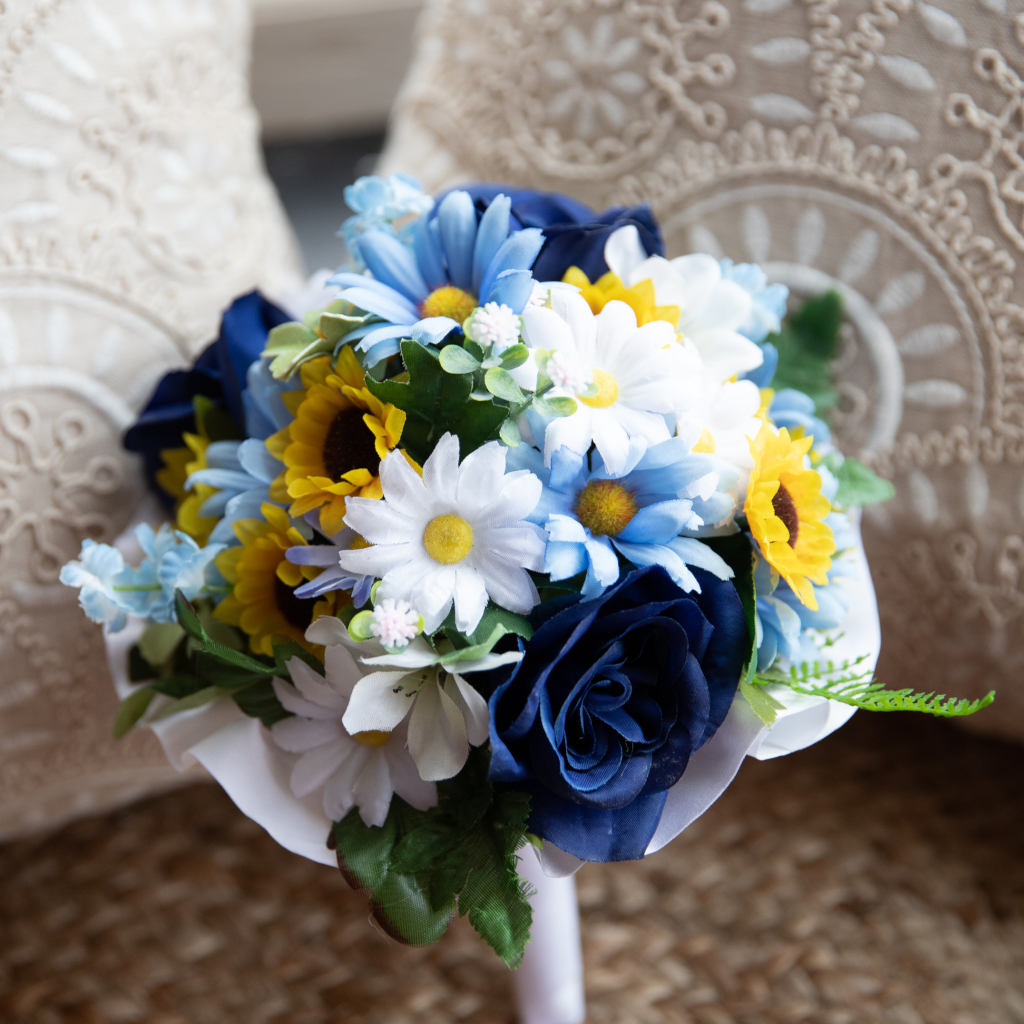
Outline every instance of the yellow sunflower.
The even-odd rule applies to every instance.
[[[595,314],[599,313],[609,301],[616,300],[624,302],[634,310],[639,327],[654,321],[667,321],[676,326],[679,321],[681,312],[678,306],[657,306],[653,281],[645,279],[627,287],[615,273],[607,272],[593,284],[580,268],[572,266],[566,272],[562,280],[576,286]]]
[[[316,649],[304,639],[305,631],[314,620],[325,614],[335,614],[345,593],[333,590],[317,599],[299,599],[294,594],[295,588],[318,575],[320,568],[293,564],[285,558],[288,548],[306,543],[300,533],[291,526],[288,513],[276,506],[266,502],[261,509],[264,519],[237,520],[233,526],[242,546],[229,548],[217,556],[216,565],[232,587],[231,593],[220,602],[214,613],[214,617],[239,627],[248,635],[254,652],[272,657],[274,640],[290,639],[309,649]]]
[[[744,508],[749,527],[765,559],[787,582],[805,606],[817,610],[817,602],[811,583],[824,585],[836,546],[831,529],[824,521],[831,509],[830,501],[821,493],[821,476],[804,466],[804,458],[812,445],[813,437],[793,439],[785,428],[777,429],[766,422],[750,445],[754,463]]]
[[[334,372],[325,372],[323,367],[314,368],[304,379],[307,387],[295,409],[295,418],[288,428],[288,440],[280,456],[286,467],[283,480],[292,516],[301,516],[319,507],[321,530],[331,536],[342,529],[346,497],[353,494],[370,498],[380,498],[382,494],[379,476],[380,462],[399,442],[405,423],[405,412],[379,400],[365,387],[364,373],[350,347],[340,352]]]
[[[157,482],[162,489],[176,499],[176,527],[188,534],[200,545],[205,545],[218,519],[200,515],[200,509],[204,502],[217,491],[210,485],[198,484],[187,492],[184,484],[191,474],[207,467],[206,453],[210,440],[200,424],[199,434],[187,433],[183,435],[184,447],[162,450],[161,455],[164,465],[156,474]]]

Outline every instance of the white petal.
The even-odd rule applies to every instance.
[[[495,603],[507,609],[524,615],[532,610],[539,600],[537,589],[529,575],[524,569],[510,566],[495,558],[486,558],[482,564],[482,572],[486,580],[488,594]]]
[[[409,503],[400,507],[388,501],[353,496],[346,499],[346,512],[344,520],[354,531],[372,544],[394,544],[406,541],[416,533],[421,516],[416,514],[423,508],[425,497],[421,493],[414,503]],[[339,559],[348,552],[340,551]]]
[[[488,597],[484,578],[475,569],[460,563],[455,570],[454,602],[456,627],[460,632],[471,633],[477,626],[486,606]]]
[[[410,720],[408,738],[409,751],[422,778],[429,781],[437,781],[455,776],[465,763],[469,748],[466,725],[461,712],[454,702],[436,684],[424,688],[417,702]]]
[[[605,261],[612,272],[625,282],[629,278],[634,268],[641,264],[648,256],[642,244],[637,228],[632,224],[614,231],[607,239],[604,251]]]
[[[400,508],[414,509],[423,503],[425,495],[425,487],[422,479],[400,452],[395,451],[388,454],[381,463],[380,476],[383,492],[386,499]]]
[[[455,572],[451,566],[437,566],[437,568],[420,577],[414,586],[408,593],[393,593],[390,580],[386,580],[378,593],[383,597],[406,597],[424,620],[424,632],[429,633],[438,628],[450,609],[455,591]]]
[[[294,795],[301,798],[319,789],[342,763],[351,748],[351,741],[340,739],[333,743],[318,747],[302,755],[296,763],[291,773],[290,784]]]
[[[384,748],[388,757],[394,792],[417,810],[427,810],[437,804],[437,792],[435,784],[421,779],[408,751],[401,747],[393,748],[389,745]]]
[[[457,436],[447,433],[438,440],[433,451],[423,464],[423,484],[431,499],[443,502],[454,502],[458,478],[459,458],[459,442]]]
[[[275,723],[270,730],[274,743],[282,749],[291,753],[301,753],[331,742],[339,737],[339,731],[335,721],[314,720],[307,718],[291,717]]]
[[[353,788],[353,797],[363,822],[370,826],[382,826],[386,819],[394,791],[391,781],[389,762],[386,756],[379,750],[370,750],[362,771],[360,772]]]
[[[478,448],[465,457],[459,469],[455,497],[456,505],[466,518],[479,509],[487,507],[502,490],[505,467],[505,448],[497,442],[491,442]]]
[[[416,698],[415,679],[409,678],[410,687],[407,691],[402,684],[407,674],[400,672],[382,672],[366,674],[354,687],[348,707],[342,719],[343,726],[351,734],[369,731],[392,732],[410,711]]]
[[[308,719],[329,720],[338,717],[343,709],[343,706],[337,708],[325,707],[319,704],[303,698],[295,687],[276,677],[271,682],[276,696],[284,708],[294,714]]]
[[[322,804],[324,812],[331,821],[340,821],[354,806],[353,790],[357,779],[370,753],[370,749],[359,744],[353,744],[348,756],[328,781],[323,792]]]
[[[463,716],[469,742],[472,746],[477,746],[485,742],[489,735],[489,706],[480,693],[459,675],[455,674],[447,680],[444,686],[444,693],[449,696],[460,710]],[[509,652],[516,654],[520,652]]]

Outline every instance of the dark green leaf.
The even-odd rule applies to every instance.
[[[138,644],[133,644],[129,651],[128,664],[128,680],[134,683],[153,679],[159,676],[159,668],[151,664],[142,654]]]
[[[159,721],[185,711],[204,706],[209,703],[224,695],[224,691],[216,686],[208,686],[175,700],[161,708],[156,714],[152,716],[152,721]]]
[[[794,388],[803,392],[814,400],[817,412],[821,414],[836,403],[838,396],[831,379],[831,364],[836,355],[839,329],[842,319],[842,303],[838,292],[830,291],[808,300],[802,307],[787,318],[780,332],[765,339],[774,344],[779,354],[778,364],[771,386],[776,389]]]
[[[490,441],[497,439],[501,426],[508,414],[508,410],[487,401],[474,401],[464,405],[460,415],[447,427],[460,438],[460,454],[463,458],[472,451]]]
[[[291,713],[283,708],[274,692],[271,678],[267,677],[240,690],[230,691],[231,697],[242,712],[250,717],[257,718],[268,728],[277,722],[289,717]]]
[[[177,621],[189,636],[200,641],[207,639],[207,634],[200,621],[192,604],[187,599],[179,589],[175,594],[175,605]]]

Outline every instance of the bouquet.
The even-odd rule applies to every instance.
[[[757,268],[699,254],[666,258],[658,226],[647,206],[595,212],[565,196],[479,185],[431,199],[410,178],[363,178],[345,192],[353,214],[342,227],[351,262],[321,283],[295,316],[253,292],[226,311],[219,338],[188,369],[165,376],[126,439],[173,519],[113,547],[88,541],[61,573],[93,620],[105,623],[123,697],[114,732],[149,723],[175,761],[200,760],[244,810],[289,849],[340,868],[348,881],[369,890],[374,914],[389,932],[411,943],[433,942],[459,912],[510,966],[521,960],[532,916],[519,858],[539,856],[546,872],[565,875],[585,861],[636,860],[665,846],[723,792],[746,756],[770,757],[806,746],[841,725],[856,708],[968,715],[985,703],[883,688],[871,675],[880,644],[873,595],[858,532],[857,507],[889,496],[890,486],[834,446],[825,415],[837,398],[829,368],[842,316],[836,293],[812,297],[787,313],[787,291]]]

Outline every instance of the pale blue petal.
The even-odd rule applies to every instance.
[[[414,253],[420,270],[430,291],[437,289],[446,283],[446,275],[436,231],[436,223],[424,216],[416,225],[413,242]]]
[[[454,330],[460,329],[461,325],[451,317],[437,316],[419,320],[408,328],[408,333],[414,340],[423,344],[436,345]]]
[[[458,287],[468,291],[472,287],[474,246],[477,229],[477,217],[472,198],[467,192],[459,190],[449,193],[442,201],[438,209],[437,217],[449,281]]]
[[[427,296],[428,288],[410,252],[394,237],[380,230],[372,229],[365,232],[359,239],[360,255],[376,280],[385,284],[399,292],[412,302],[417,303]]]
[[[477,231],[473,257],[472,292],[475,296],[479,296],[482,305],[484,300],[481,286],[484,279],[485,272],[489,269],[496,254],[509,233],[509,215],[511,207],[511,199],[503,194],[495,197],[491,202],[481,218]]]
[[[544,557],[544,572],[548,574],[552,580],[561,580],[570,578],[584,572],[588,565],[588,558],[584,545],[579,543],[551,542],[546,547]]]
[[[374,282],[374,287],[353,287],[342,292],[342,298],[358,308],[391,323],[411,324],[418,316],[417,307],[406,299],[404,295],[378,282]]]
[[[639,509],[627,526],[618,534],[618,538],[626,543],[651,544],[665,544],[677,536],[684,525],[692,519],[693,511],[691,502],[684,500],[672,500],[661,502]]]
[[[489,289],[481,293],[480,304],[492,301],[507,306],[517,314],[522,313],[532,294],[535,282],[528,270],[507,270],[498,275]]]
[[[544,242],[542,230],[535,228],[528,228],[513,233],[503,242],[494,256],[481,281],[481,293],[485,294],[489,292],[499,274],[507,270],[520,270],[527,271],[533,264]]]

